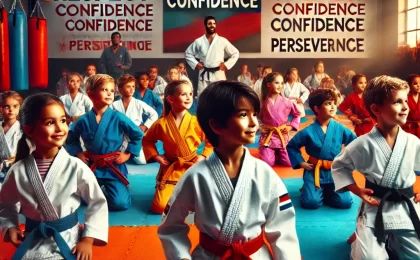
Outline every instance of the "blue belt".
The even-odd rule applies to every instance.
[[[71,250],[66,242],[60,234],[60,233],[73,227],[78,224],[78,219],[77,210],[71,214],[65,217],[58,219],[54,221],[44,222],[37,221],[27,218],[26,223],[25,231],[31,232],[17,249],[12,259],[13,260],[19,260],[23,258],[29,248],[32,246],[34,238],[39,237],[45,238],[53,237],[61,253],[66,260],[75,260],[76,256],[72,254],[72,250]]]

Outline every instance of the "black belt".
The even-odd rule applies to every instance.
[[[386,201],[396,202],[400,202],[405,201],[409,209],[410,218],[412,222],[418,237],[420,238],[420,220],[412,203],[410,200],[414,195],[413,186],[407,188],[401,189],[396,189],[383,187],[366,180],[366,188],[374,191],[373,195],[377,197],[381,198],[381,200],[377,213],[375,220],[375,227],[374,234],[379,242],[385,243],[385,232],[383,218],[383,207]]]
[[[204,82],[204,77],[206,72],[207,73],[207,77],[209,81],[210,79],[210,72],[215,72],[221,69],[219,67],[215,67],[211,68],[204,67],[203,69],[204,69],[202,73],[200,74],[202,82],[203,80]]]

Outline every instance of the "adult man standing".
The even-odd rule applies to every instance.
[[[195,70],[199,70],[197,97],[210,83],[221,80],[226,80],[225,71],[232,68],[239,58],[239,51],[225,38],[217,35],[216,30],[216,19],[210,15],[204,18],[204,24],[207,32],[201,37],[196,39],[187,49],[185,53],[185,58],[188,64]],[[225,57],[227,57],[226,63],[225,61]]]
[[[121,36],[119,32],[114,32],[111,36],[112,45],[104,49],[100,59],[100,63],[99,70],[101,74],[107,74],[111,76],[116,80],[121,76],[132,66],[132,62],[131,57],[127,49],[120,45],[121,41]]]

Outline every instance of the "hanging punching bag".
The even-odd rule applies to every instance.
[[[8,16],[9,24],[9,36],[10,58],[10,73],[11,89],[17,91],[24,90],[28,90],[29,86],[28,77],[28,51],[27,26],[26,15],[23,8],[22,4],[20,0],[15,0],[11,9]],[[20,10],[16,7],[17,1],[19,2]]]
[[[8,20],[8,15],[2,1],[0,0],[0,91],[10,90],[10,72],[9,43]]]
[[[32,88],[48,88],[48,49],[47,26],[47,22],[42,12],[41,7],[39,1],[37,1],[31,15],[29,19],[28,28],[28,40],[29,44],[28,48],[29,58],[29,86]],[[34,17],[35,10],[38,11]],[[39,15],[42,14],[42,17]]]

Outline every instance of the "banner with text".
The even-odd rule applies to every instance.
[[[111,45],[111,33],[118,30],[122,36],[123,45],[128,49],[132,58],[181,58],[188,45],[205,33],[203,18],[210,15],[217,19],[216,32],[233,43],[240,51],[241,58],[366,58],[373,57],[376,43],[377,0],[253,0],[118,0],[74,1],[57,0],[41,3],[48,23],[49,58],[99,58],[104,48]]]

